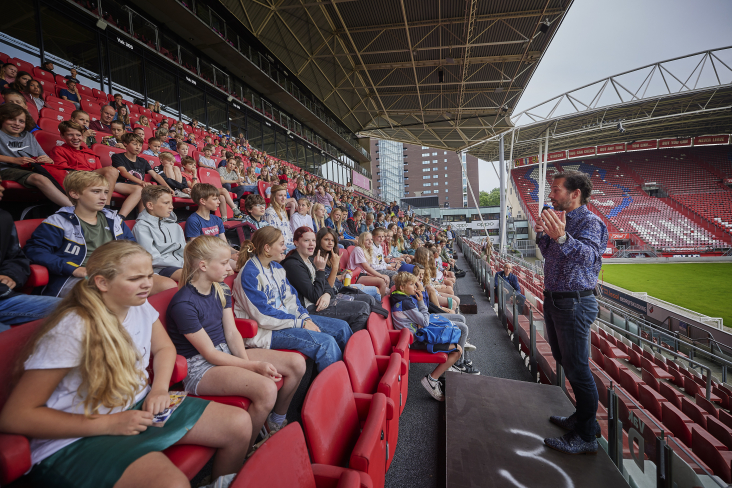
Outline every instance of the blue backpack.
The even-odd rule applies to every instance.
[[[449,353],[457,349],[445,350],[441,348],[437,352],[435,349],[435,345],[458,344],[461,334],[461,330],[453,324],[447,319],[439,315],[431,314],[429,325],[417,330],[414,335],[416,342],[420,342],[426,345],[426,350],[431,353],[440,352],[445,352]]]

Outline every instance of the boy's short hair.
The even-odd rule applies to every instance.
[[[265,200],[261,195],[255,194],[251,194],[246,197],[245,203],[245,207],[248,212],[251,212],[252,208],[257,205],[262,205],[267,204]]]
[[[142,189],[141,196],[141,200],[144,207],[148,203],[156,203],[159,198],[164,194],[171,194],[172,196],[172,192],[169,188],[159,185],[148,185]]]
[[[168,152],[162,152],[159,157],[160,160],[170,160],[175,161],[175,158],[173,154]]]
[[[62,136],[70,130],[76,130],[83,134],[84,128],[78,123],[71,120],[67,120],[61,122],[58,126],[59,133]]]
[[[71,114],[70,119],[74,119],[78,116],[81,115],[85,115],[89,116],[89,115],[86,111],[82,110],[74,110]]]
[[[136,134],[132,133],[125,133],[122,137],[122,143],[125,144],[129,144],[133,142],[136,142],[140,144],[143,144],[144,142],[143,138]]]
[[[12,103],[5,103],[0,106],[0,126],[7,120],[20,116],[21,114],[25,114],[26,120],[24,131],[30,131],[37,126],[36,125],[29,112],[22,106]]]
[[[191,164],[196,165],[196,161],[190,156],[186,156],[181,159],[181,165],[184,166]]]
[[[201,199],[206,200],[214,196],[219,197],[219,192],[218,188],[213,185],[206,183],[199,183],[192,187],[191,196],[192,199],[195,204],[200,205]]]
[[[210,151],[214,151],[214,146],[210,144],[206,144],[203,149],[203,151],[210,150]]]
[[[416,263],[414,263],[412,264],[413,268],[412,272],[416,277],[416,272],[420,270],[424,271],[425,269],[425,268],[422,264]]]
[[[118,125],[122,127],[123,129],[125,128],[125,124],[121,121],[119,120],[115,120],[110,123],[110,127],[114,125]]]
[[[156,131],[156,137],[161,138],[165,137],[168,133],[168,131],[164,129],[160,129]]]
[[[104,176],[98,173],[91,171],[75,171],[68,174],[64,179],[63,186],[65,189],[68,197],[72,202],[75,207],[78,203],[78,199],[74,199],[70,194],[72,191],[80,195],[86,189],[93,186],[104,186],[108,188],[108,182]]]
[[[162,143],[161,139],[160,139],[157,137],[150,137],[147,142],[148,142],[148,145],[150,145],[154,142],[158,142]]]
[[[372,234],[377,234],[386,233],[386,230],[382,227],[376,227],[372,232]]]
[[[394,278],[395,287],[397,291],[402,291],[405,285],[417,282],[417,278],[414,274],[404,271],[397,274]]]

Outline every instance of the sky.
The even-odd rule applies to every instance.
[[[575,0],[539,65],[514,112],[519,112],[573,89],[606,77],[652,63],[688,54],[732,45],[732,0]],[[488,191],[500,185],[490,162],[480,161],[480,191]]]

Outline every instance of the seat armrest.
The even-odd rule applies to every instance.
[[[363,422],[368,416],[371,406],[373,394],[359,393],[354,393],[354,397],[356,405],[358,417],[360,422]]]
[[[238,330],[243,338],[251,338],[255,337],[258,331],[258,325],[256,321],[249,319],[239,319],[235,319],[235,324]]]
[[[31,468],[31,457],[29,441],[25,436],[10,434],[0,434],[0,485],[4,486],[19,478]]]
[[[173,370],[170,381],[170,385],[176,384],[184,379],[187,375],[187,361],[182,355],[177,355],[175,361]]]
[[[342,481],[347,473],[355,473],[357,482],[354,484],[343,485],[349,488],[373,488],[373,484],[368,474],[341,467],[321,464],[312,464],[312,469],[315,481],[315,488],[331,488],[336,486],[340,488]],[[349,476],[349,484],[353,478]]]
[[[385,459],[372,459],[372,453],[379,451],[383,454],[385,452],[386,420],[387,399],[382,393],[375,393],[372,397],[370,404],[370,408],[358,440],[355,445],[350,457],[349,467],[363,472],[372,473],[371,464],[382,464],[381,473],[385,472]],[[377,450],[380,444],[384,447]]]
[[[24,285],[21,291],[24,293],[28,293],[32,292],[34,288],[47,285],[49,280],[49,274],[47,268],[43,266],[35,264],[31,264],[30,267],[31,271],[30,275],[28,279]]]
[[[400,387],[399,387],[401,364],[401,358],[398,353],[392,353],[387,366],[382,374],[382,376],[377,386],[377,390],[387,396],[387,398],[391,398],[392,394],[392,389],[399,391]]]
[[[345,470],[341,476],[338,483],[337,488],[357,488],[361,485],[361,480],[360,476],[356,471],[350,470]]]

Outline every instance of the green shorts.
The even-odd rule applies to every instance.
[[[163,427],[150,427],[139,435],[123,436],[99,436],[82,438],[63,448],[33,467],[27,477],[33,486],[55,488],[112,488],[130,464],[147,454],[161,451],[175,444],[193,427],[203,413],[210,401],[191,397],[187,397],[166,422]],[[140,410],[144,400],[140,400],[132,409]]]
[[[0,169],[0,180],[10,181],[14,181],[18,183],[27,188],[35,188],[26,182],[29,176],[33,174],[33,172],[17,168],[9,167],[11,168]]]

